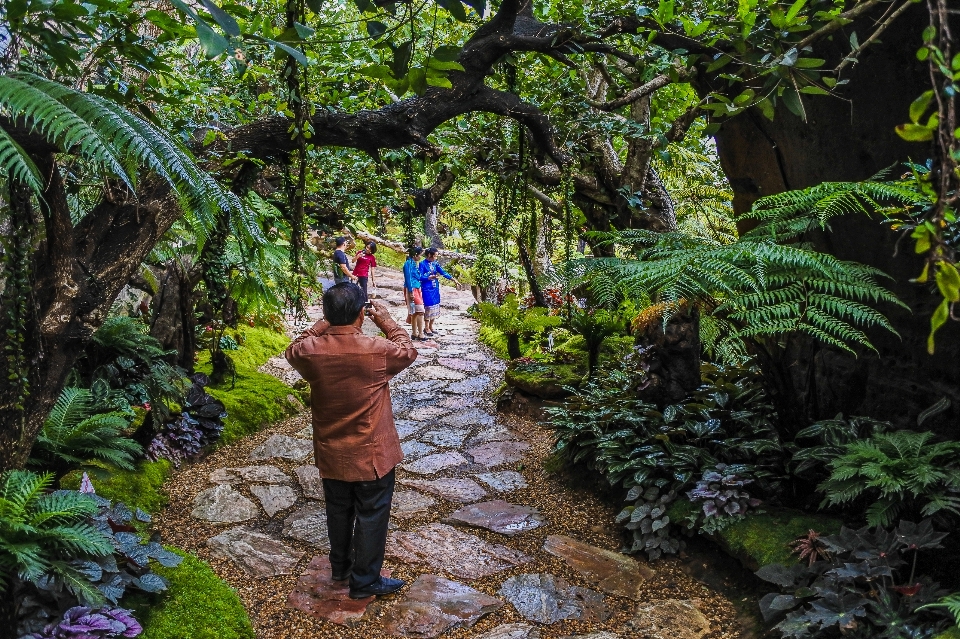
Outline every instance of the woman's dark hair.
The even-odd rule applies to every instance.
[[[340,326],[350,325],[355,321],[363,309],[365,298],[362,290],[357,284],[350,282],[341,282],[326,290],[322,297],[322,305],[325,318],[331,325]]]
[[[423,252],[422,248],[417,246],[413,246],[408,249],[408,256],[413,258],[419,255]]]
[[[425,254],[427,257],[431,257],[435,256],[438,252],[436,248],[430,247],[425,250]]]
[[[376,242],[370,241],[372,242],[367,243],[366,247],[369,251],[371,254],[375,254],[377,250],[377,246]]]

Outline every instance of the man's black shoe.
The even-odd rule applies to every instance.
[[[333,575],[332,573],[332,580],[338,582],[347,581],[345,580],[349,579],[350,573],[342,574],[344,575],[339,575],[334,573]]]
[[[398,591],[407,583],[402,580],[394,579],[381,576],[379,580],[368,586],[360,589],[350,589],[349,596],[353,599],[361,599],[373,596],[380,596],[390,594]]]

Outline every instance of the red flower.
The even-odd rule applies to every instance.
[[[209,332],[213,330],[211,326],[209,326],[209,325],[205,327],[205,331]]]
[[[151,406],[149,402],[144,402],[143,404],[143,408],[145,411],[149,411],[151,410]]]
[[[892,586],[892,589],[901,594],[908,597],[911,597],[915,595],[920,591],[922,587],[922,583],[916,583],[911,585]]]

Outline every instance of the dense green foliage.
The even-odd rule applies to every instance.
[[[134,469],[129,471],[112,469],[101,475],[95,474],[95,487],[98,495],[116,502],[127,504],[131,508],[138,508],[148,513],[157,513],[168,503],[169,499],[162,489],[172,470],[172,463],[164,459],[156,461],[140,460]],[[62,488],[73,490],[79,489],[81,482],[81,472],[74,472],[65,476],[60,483]]]

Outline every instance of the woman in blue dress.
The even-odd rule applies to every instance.
[[[452,281],[459,286],[459,282],[444,270],[436,260],[438,250],[432,247],[425,250],[425,259],[419,265],[421,287],[425,312],[424,317],[426,326],[423,334],[428,337],[434,337],[433,326],[434,321],[440,314],[440,285],[439,280],[441,276]]]

